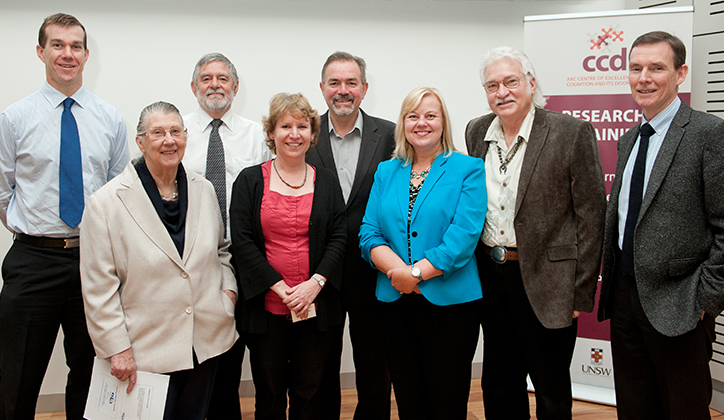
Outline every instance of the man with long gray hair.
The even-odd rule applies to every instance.
[[[606,201],[602,165],[594,129],[591,124],[562,114],[542,109],[545,104],[532,64],[523,52],[509,47],[500,47],[488,53],[481,71],[481,78],[492,113],[472,120],[466,130],[466,141],[469,154],[485,160],[488,201],[484,230],[476,251],[483,291],[482,320],[484,335],[484,356],[482,385],[486,419],[530,419],[526,378],[529,374],[536,391],[537,419],[571,419],[572,400],[569,370],[577,334],[577,318],[581,312],[592,312],[600,264],[603,223]]]

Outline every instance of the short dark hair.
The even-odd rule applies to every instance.
[[[351,61],[356,62],[360,70],[361,76],[361,82],[363,85],[367,83],[366,72],[366,64],[365,60],[361,58],[348,53],[347,52],[337,51],[328,57],[322,68],[321,79],[322,84],[326,83],[325,82],[325,73],[328,66],[332,63],[338,61]]]
[[[62,13],[56,13],[56,14],[46,17],[43,22],[39,30],[38,43],[40,47],[45,48],[47,41],[46,28],[51,25],[56,25],[65,28],[76,26],[79,26],[83,31],[83,48],[87,50],[87,34],[85,28],[78,19],[71,15]]]
[[[677,70],[685,64],[686,58],[686,48],[682,41],[677,37],[669,33],[662,31],[652,31],[638,37],[633,43],[629,52],[629,58],[634,48],[640,45],[653,44],[664,42],[670,46],[673,52],[674,65]]]

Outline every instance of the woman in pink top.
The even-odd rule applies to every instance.
[[[251,366],[256,392],[256,419],[285,419],[289,392],[289,419],[318,419],[318,401],[315,396],[320,384],[331,342],[329,327],[343,323],[339,292],[343,257],[346,241],[346,226],[344,201],[334,173],[323,168],[315,168],[305,162],[306,152],[315,145],[320,123],[319,115],[302,95],[281,93],[271,99],[269,116],[263,120],[269,148],[278,156],[274,159],[242,171],[234,184],[230,208],[231,235],[239,272],[243,300],[241,330],[247,332]]]

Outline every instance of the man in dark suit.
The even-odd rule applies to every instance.
[[[323,65],[320,88],[329,108],[328,112],[321,116],[321,130],[316,147],[307,154],[307,161],[315,166],[329,168],[336,173],[346,202],[348,231],[348,241],[345,255],[342,294],[343,308],[349,313],[349,328],[355,367],[358,402],[354,419],[389,419],[391,384],[384,350],[382,328],[375,290],[377,272],[361,257],[358,235],[377,167],[380,162],[389,159],[395,146],[394,135],[395,125],[389,121],[369,116],[358,108],[367,93],[366,64],[363,59],[344,52],[334,52]],[[323,419],[340,419],[340,373],[343,330],[343,324],[337,332],[337,338],[330,355],[320,394]]]
[[[629,82],[634,100],[642,107],[644,120],[619,138],[617,168],[606,215],[599,320],[611,318],[611,340],[618,414],[620,419],[708,419],[712,388],[709,365],[714,337],[714,319],[724,307],[724,138],[724,121],[714,116],[693,110],[677,97],[678,87],[687,77],[686,52],[682,41],[666,32],[651,32],[636,38],[629,52]]]
[[[536,412],[539,419],[571,419],[572,400],[569,369],[577,333],[577,318],[581,311],[592,312],[600,263],[605,207],[605,188],[599,150],[592,124],[562,114],[544,110],[545,100],[538,88],[533,67],[525,54],[513,48],[501,47],[488,53],[484,61],[481,76],[492,113],[472,120],[466,130],[466,141],[469,154],[485,160],[488,207],[483,233],[476,251],[483,289],[482,322],[484,334],[484,354],[482,385],[486,419],[530,419],[526,378],[530,374],[536,392]]]

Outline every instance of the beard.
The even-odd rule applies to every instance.
[[[353,96],[349,94],[346,95],[335,95],[332,99],[332,104],[330,108],[336,115],[341,116],[347,116],[352,114],[356,110],[353,104],[354,100]],[[351,105],[350,104],[348,108],[345,104],[345,108],[339,107],[334,102],[338,100],[346,100],[350,101]]]
[[[213,111],[219,111],[224,110],[231,105],[233,98],[228,95],[221,89],[208,89],[205,95],[197,90],[197,99],[203,108]],[[225,95],[221,98],[209,98],[209,94],[210,95],[216,93]]]

